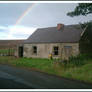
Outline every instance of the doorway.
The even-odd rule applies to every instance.
[[[19,57],[23,57],[23,46],[19,46],[19,50],[18,48],[19,53]]]
[[[67,58],[68,60],[71,55],[72,57],[72,46],[64,46],[64,51],[66,60]]]

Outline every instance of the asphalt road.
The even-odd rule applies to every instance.
[[[92,88],[92,84],[83,83],[78,81],[71,80],[63,78],[61,78],[54,76],[43,73],[38,72],[31,70],[30,71],[28,70],[18,68],[14,67],[11,67],[7,65],[0,65],[0,88],[18,88],[23,89],[25,88],[30,89],[34,88],[41,89],[45,88],[46,89],[88,89]]]

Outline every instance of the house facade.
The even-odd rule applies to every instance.
[[[83,31],[79,25],[68,25],[58,24],[57,27],[42,28],[38,29],[24,42],[23,47],[23,57],[34,58],[49,58],[50,53],[52,55],[52,59],[53,58],[67,59],[71,56],[75,56],[79,54],[80,53],[79,48],[79,41],[83,32]]]
[[[67,59],[71,56],[75,56],[79,54],[79,43],[43,43],[41,44],[24,44],[24,50],[23,55],[24,57],[28,57],[29,59],[29,57],[36,58],[49,58],[49,55],[52,54],[52,57],[55,58]]]

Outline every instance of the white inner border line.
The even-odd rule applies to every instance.
[[[0,89],[0,91],[10,91],[8,92],[13,91],[23,91],[21,92],[26,91],[45,91],[43,92],[50,91],[84,91],[82,92],[87,91],[91,91],[92,92],[92,89]],[[0,3],[92,3],[92,1],[0,1]]]
[[[92,3],[92,1],[0,1],[0,3]]]

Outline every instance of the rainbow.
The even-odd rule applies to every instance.
[[[19,24],[23,19],[32,9],[36,4],[37,3],[33,3],[32,5],[28,7],[18,19],[15,24],[15,26]]]

